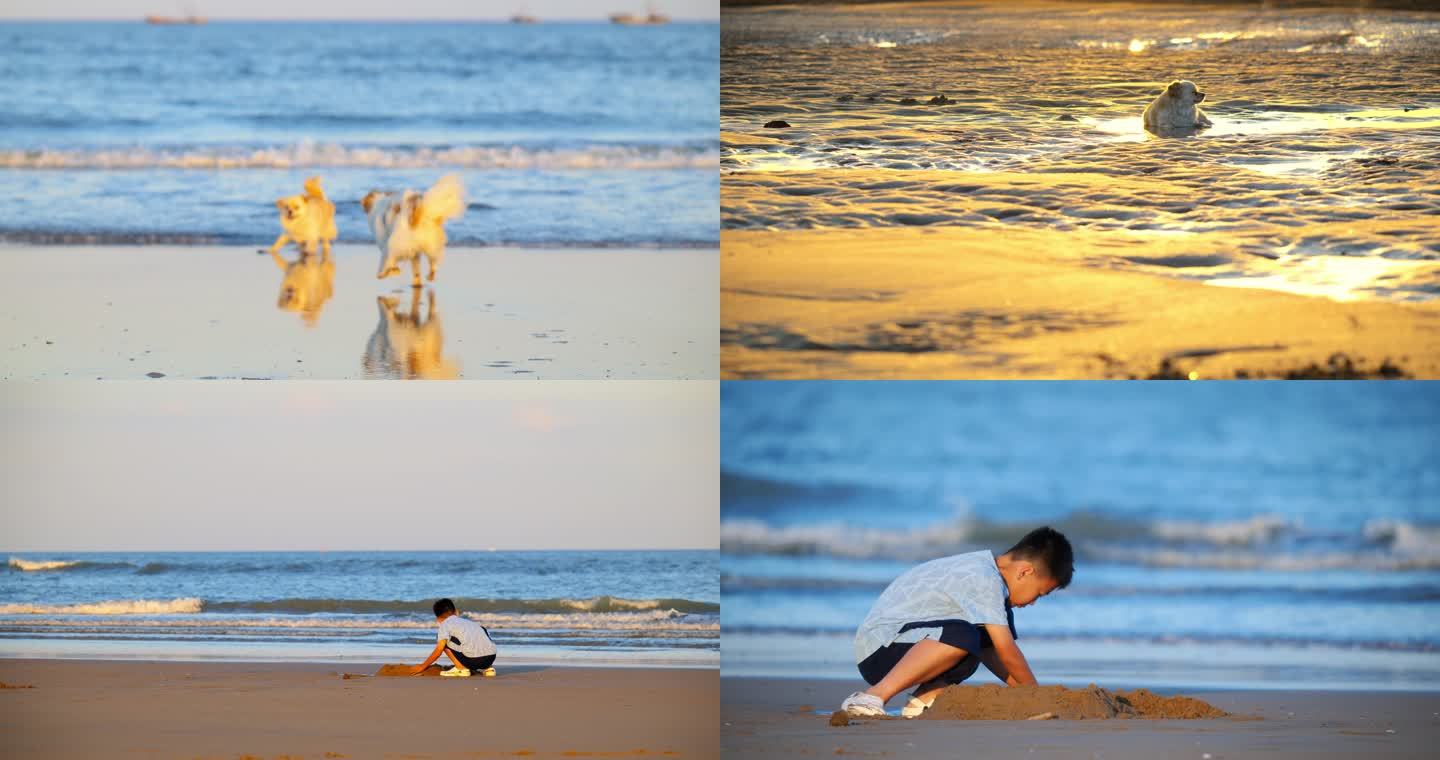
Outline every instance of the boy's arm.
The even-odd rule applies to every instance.
[[[1028,662],[1016,643],[1007,625],[985,625],[991,639],[992,649],[980,652],[981,661],[997,676],[1001,678],[1009,685],[1036,685],[1037,681],[1029,666]]]
[[[417,675],[423,672],[440,657],[440,655],[444,652],[446,643],[439,641],[434,649],[423,663],[411,669],[411,675]]]
[[[993,649],[985,648],[978,655],[982,663],[998,678],[1010,686],[1015,686],[1019,684],[1018,680],[1013,676],[1009,672],[999,660]]]

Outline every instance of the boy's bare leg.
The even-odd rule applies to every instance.
[[[915,692],[914,697],[927,705],[932,704],[940,692],[950,685],[942,681],[934,681],[932,686],[928,690]],[[931,682],[921,683],[921,686],[931,685]]]
[[[881,681],[865,691],[886,702],[906,689],[935,678],[953,668],[968,655],[968,651],[930,639],[923,639],[911,647],[902,658]]]

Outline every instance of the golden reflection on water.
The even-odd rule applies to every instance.
[[[301,252],[295,261],[286,260],[273,248],[269,251],[273,260],[283,273],[277,303],[279,309],[299,314],[307,327],[315,327],[324,307],[333,295],[335,264],[327,246],[322,255]]]
[[[1209,285],[1239,288],[1254,288],[1286,292],[1298,295],[1323,297],[1338,301],[1353,301],[1373,297],[1373,290],[1385,287],[1385,282],[1402,278],[1405,274],[1433,266],[1433,262],[1396,260],[1374,257],[1326,256],[1297,257],[1276,263],[1281,268],[1265,275],[1218,278],[1205,281]]]
[[[411,288],[411,298],[408,311],[400,310],[400,299],[393,296],[377,296],[379,321],[367,344],[362,364],[366,376],[374,378],[409,379],[454,379],[460,377],[458,362],[443,355],[443,330],[433,288],[425,291],[428,301],[422,318],[422,287]]]

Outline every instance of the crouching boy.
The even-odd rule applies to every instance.
[[[845,698],[841,709],[856,716],[883,716],[885,703],[909,687],[915,689],[901,715],[916,718],[928,708],[942,689],[971,677],[982,663],[1001,680],[1011,686],[1037,683],[1027,661],[1015,641],[1013,608],[1027,606],[1056,589],[1068,587],[1073,573],[1073,553],[1067,538],[1049,526],[1033,530],[999,558],[986,550],[936,559],[911,569],[889,584],[856,632],[855,654],[860,674],[871,687]]]
[[[433,610],[438,624],[437,645],[425,661],[411,669],[411,675],[420,675],[444,653],[454,663],[454,667],[442,672],[441,676],[466,677],[477,671],[487,678],[496,675],[493,666],[497,650],[485,627],[474,621],[459,616],[452,600],[445,598],[434,603]]]

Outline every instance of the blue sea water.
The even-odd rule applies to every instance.
[[[370,241],[359,199],[370,189],[426,188],[444,173],[459,172],[470,194],[469,210],[449,227],[453,243],[552,246],[713,246],[718,244],[718,23],[679,23],[641,28],[604,24],[368,23],[215,23],[197,27],[116,23],[0,23],[0,192],[8,199],[0,238],[37,242],[269,243],[280,232],[273,200],[299,192],[304,177],[319,174],[336,207],[341,241]]]
[[[722,674],[857,678],[850,647],[855,629],[884,587],[906,569],[930,558],[985,548],[1000,553],[1031,528],[1050,523],[1067,534],[1077,550],[1074,584],[1015,614],[1021,644],[1042,682],[1183,687],[1440,689],[1440,386],[1433,383],[1067,383],[762,382],[726,382],[722,388]]]
[[[719,597],[716,551],[544,552],[384,552],[134,553],[14,552],[0,575],[0,656],[356,661],[420,661],[434,644],[433,601],[443,595],[453,598],[462,614],[486,624],[500,652],[500,661],[715,667],[719,653]]]

